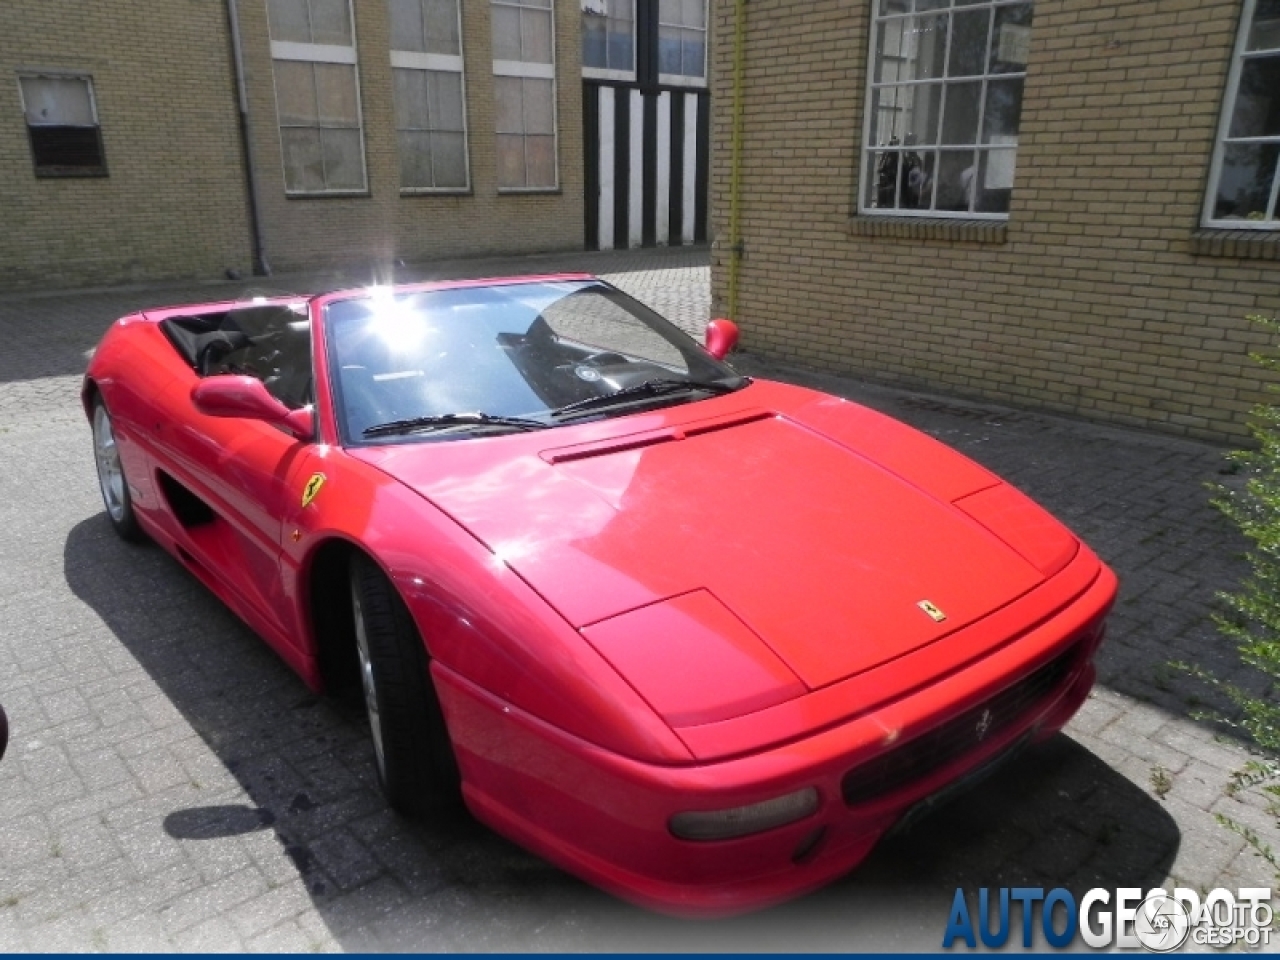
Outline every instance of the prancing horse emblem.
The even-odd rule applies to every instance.
[[[992,725],[992,714],[990,709],[985,709],[979,719],[975,729],[976,736],[979,742],[983,741],[990,730]]]
[[[917,602],[917,606],[936,622],[942,622],[946,620],[946,615],[943,611],[930,601],[926,599]]]

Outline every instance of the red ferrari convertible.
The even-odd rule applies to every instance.
[[[1087,696],[1116,578],[1084,544],[1016,489],[945,446],[869,409],[828,395],[739,375],[722,361],[737,337],[729,321],[712,320],[704,346],[617,289],[586,275],[427,284],[151,310],[116,321],[93,357],[82,388],[107,516],[122,537],[154,539],[250,624],[314,688],[364,697],[378,778],[393,808],[420,816],[461,801],[480,821],[577,875],[631,900],[677,913],[730,913],[796,896],[851,870],[890,827],[1062,727]]]

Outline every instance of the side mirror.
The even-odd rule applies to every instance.
[[[196,410],[208,416],[259,420],[282,427],[297,439],[310,440],[314,433],[312,412],[309,408],[291,409],[270,394],[261,380],[247,375],[217,375],[204,378],[192,389],[191,398]]]
[[[739,327],[732,321],[725,318],[716,318],[709,322],[706,330],[704,347],[709,354],[719,360],[723,360],[736,345],[739,339]]]

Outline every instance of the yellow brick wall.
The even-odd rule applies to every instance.
[[[229,267],[248,273],[253,261],[226,5],[222,0],[175,0],[144,4],[128,0],[7,0],[0,13],[0,288],[70,286],[174,278],[217,278]],[[492,51],[488,0],[462,0],[467,112],[472,190],[467,196],[401,195],[392,105],[386,0],[354,0],[369,191],[362,197],[285,197],[265,0],[239,0],[249,90],[251,122],[266,253],[274,271],[342,266],[373,270],[390,260],[581,248],[583,241],[582,127],[579,2],[556,0],[557,116],[559,191],[520,195],[498,194],[494,156]],[[92,74],[109,177],[37,180],[33,172],[18,87],[17,72],[30,67]]]
[[[186,0],[144,4],[125,0],[8,0],[0,6],[0,287],[83,285],[182,275],[219,275],[224,268],[249,264],[247,213],[240,164],[225,9],[221,3]],[[92,75],[109,176],[104,178],[36,179],[19,94],[18,70],[42,67]]]
[[[1042,0],[1036,4],[1011,212],[1002,242],[990,242],[997,231],[878,226],[857,219],[857,198],[871,0],[749,0],[747,20],[742,226],[744,244],[738,308],[746,346],[788,360],[876,379],[1205,438],[1240,440],[1248,408],[1263,396],[1264,377],[1246,355],[1267,342],[1243,317],[1280,310],[1280,260],[1206,255],[1194,241],[1240,9],[1239,0],[1164,0],[1119,4],[1097,0]],[[713,293],[717,310],[727,309],[734,0],[713,0],[717,32],[714,66],[718,95],[713,137]]]
[[[489,0],[463,0],[463,37],[471,194],[465,196],[401,195],[391,92],[388,15],[385,0],[356,0],[356,28],[369,195],[358,197],[286,197],[275,106],[265,1],[243,0],[241,15],[251,94],[251,113],[268,258],[275,269],[356,264],[376,265],[393,259],[420,260],[432,257],[581,248],[583,243],[582,102],[580,34],[581,7],[577,0],[555,0],[559,191],[533,194],[498,193],[495,159],[493,59]]]

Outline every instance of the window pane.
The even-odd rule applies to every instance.
[[[1015,172],[1016,151],[1012,150],[981,151],[979,156],[978,181],[974,207],[976,211],[992,213],[1008,213]]]
[[[34,125],[79,126],[90,127],[96,126],[87,80],[78,78],[36,77],[20,77],[27,123]]]
[[[532,187],[544,187],[551,188],[556,186],[555,155],[555,136],[526,136],[527,176],[526,185]]]
[[[270,38],[275,41],[311,43],[311,36],[307,6],[307,0],[267,0]]]
[[[970,210],[976,181],[976,161],[974,151],[950,151],[944,150],[940,152],[936,188],[937,198],[936,209],[940,210],[965,212]]]
[[[705,29],[706,23],[706,11],[705,0],[683,0],[683,16],[682,21],[685,26]]]
[[[494,5],[492,9],[493,57],[499,60],[521,60],[520,37],[520,11],[514,8]]]
[[[909,13],[911,10],[911,0],[880,0],[878,16],[884,16],[895,14]]]
[[[521,59],[527,62],[552,63],[552,44],[551,15],[549,11],[527,11],[520,12],[521,32]]]
[[[390,49],[403,51],[426,52],[421,0],[389,0],[390,38]]]
[[[898,18],[881,24],[877,27],[876,40],[876,58],[874,66],[874,78],[876,82],[892,82],[909,79],[910,64],[905,63],[904,32],[909,21],[904,18]]]
[[[989,73],[1025,72],[1028,60],[1032,17],[1032,4],[1019,4],[996,8]]]
[[[699,77],[704,76],[705,68],[704,57],[704,32],[696,30],[683,30],[682,35],[682,67],[681,72],[684,76]]]
[[[904,88],[908,107],[904,120],[904,134],[902,142],[906,145],[931,145],[937,141],[937,132],[942,92],[942,84],[927,84]]]
[[[523,113],[524,119],[523,130],[528,133],[547,134],[554,134],[553,82],[549,80],[525,79],[523,83]]]
[[[979,10],[959,11],[953,14],[950,58],[948,65],[948,75],[954,77],[982,75],[987,58],[987,44],[991,12],[988,8]]]
[[[317,109],[313,65],[305,62],[275,60],[273,64],[275,75],[279,121],[282,125],[315,125],[317,121]]]
[[[916,0],[914,8],[918,11],[925,11],[945,8],[950,5],[950,0]]]
[[[1261,220],[1267,219],[1267,207],[1276,170],[1280,144],[1235,144],[1224,147],[1222,167],[1214,210],[1214,218]]]
[[[1242,67],[1229,136],[1233,138],[1271,136],[1280,135],[1280,55],[1248,59]]]
[[[608,66],[613,69],[624,70],[634,70],[633,37],[633,25],[631,21],[622,21],[616,22],[611,21],[610,29],[608,35]]]
[[[523,116],[521,78],[498,76],[494,78],[496,107],[495,122],[496,133],[523,133]]]
[[[1280,49],[1280,0],[1257,0],[1250,32],[1247,49],[1251,51]]]
[[[310,0],[311,12],[312,42],[319,44],[328,44],[349,46],[353,44],[351,17],[347,0]]]
[[[634,0],[608,0],[607,7],[608,17],[618,20],[634,21]]]
[[[429,132],[417,130],[401,130],[397,135],[400,164],[400,183],[403,188],[425,188],[434,186],[432,181],[431,142]]]
[[[1020,77],[994,80],[988,82],[983,127],[983,143],[991,143],[1001,137],[1016,137],[1019,129],[1024,79]]]
[[[447,55],[461,55],[457,0],[426,0],[426,18],[427,48],[428,52]]]
[[[678,25],[681,23],[682,15],[683,14],[681,0],[659,0],[659,19],[660,23]]]
[[[582,28],[583,32],[583,65],[588,67],[603,68],[608,67],[608,41],[607,24],[605,18],[584,12]]]
[[[427,77],[425,71],[409,69],[393,69],[393,97],[396,127],[400,130],[426,130],[430,126],[427,91]]]
[[[434,186],[439,187],[465,188],[467,184],[465,146],[464,134],[459,133],[445,133],[437,132],[431,134],[432,163],[434,174]]]
[[[289,192],[324,190],[324,173],[319,131],[315,129],[286,128],[281,130],[282,147],[286,187]]]
[[[907,21],[909,32],[905,38],[909,59],[908,79],[941,78],[944,74],[947,32],[949,15],[941,14],[913,18]]]
[[[319,125],[330,126],[355,127],[360,125],[356,99],[355,67],[350,65],[318,63],[314,65],[316,82]]]
[[[497,167],[498,185],[504,188],[517,188],[525,186],[524,137],[517,134],[499,134],[496,138]]]
[[[320,131],[328,189],[363,189],[364,182],[361,152],[361,139],[359,130],[344,130],[324,129]]]
[[[681,30],[677,27],[661,26],[659,33],[659,73],[679,74],[681,69]]]
[[[427,74],[429,103],[432,129],[437,130],[463,131],[462,74],[448,72],[432,71]]]
[[[946,100],[944,117],[942,127],[942,144],[976,144],[977,138],[982,87],[981,81],[948,84],[946,90]]]

